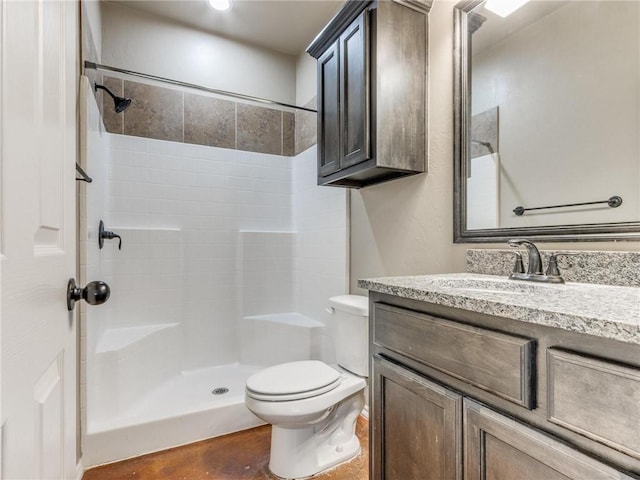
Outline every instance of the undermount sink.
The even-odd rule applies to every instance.
[[[446,289],[452,289],[461,292],[496,294],[518,295],[534,293],[543,289],[548,289],[550,285],[544,285],[525,283],[520,281],[498,278],[489,278],[485,279],[473,278],[468,278],[442,277],[433,279],[433,284],[439,288]]]
[[[459,287],[455,288],[464,288],[465,291],[470,292],[488,293],[495,294],[521,295],[525,292],[506,289],[481,288]]]

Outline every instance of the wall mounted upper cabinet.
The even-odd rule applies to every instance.
[[[427,44],[428,14],[432,0],[390,0],[377,2],[352,0],[346,2],[342,9],[317,37],[307,50],[318,62],[318,184],[358,188],[425,171],[427,146]]]

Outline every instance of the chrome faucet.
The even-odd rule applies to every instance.
[[[554,283],[558,284],[565,283],[558,270],[556,258],[558,254],[552,255],[550,259],[550,264],[546,274],[543,274],[542,265],[542,261],[539,250],[533,242],[525,239],[512,239],[508,241],[508,246],[516,248],[523,245],[528,250],[528,265],[527,272],[523,273],[521,268],[516,267],[509,277],[509,279],[530,281],[548,283]],[[518,265],[518,259],[515,264]]]
[[[508,241],[509,246],[512,247],[525,246],[528,251],[528,268],[526,274],[531,274],[542,275],[542,262],[539,251],[533,242],[525,239],[512,239]]]

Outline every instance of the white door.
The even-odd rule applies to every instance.
[[[1,263],[0,301],[2,461],[2,479],[70,479],[76,477],[76,317],[66,309],[66,285],[69,278],[75,276],[76,226],[74,165],[76,158],[76,108],[78,56],[78,5],[75,1],[57,0],[0,0],[0,199],[0,241]]]

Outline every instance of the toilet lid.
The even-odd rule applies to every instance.
[[[276,365],[265,369],[253,375],[247,380],[246,387],[247,394],[256,399],[272,401],[284,401],[302,399],[322,394],[337,387],[340,382],[340,372],[319,361],[299,361]]]

